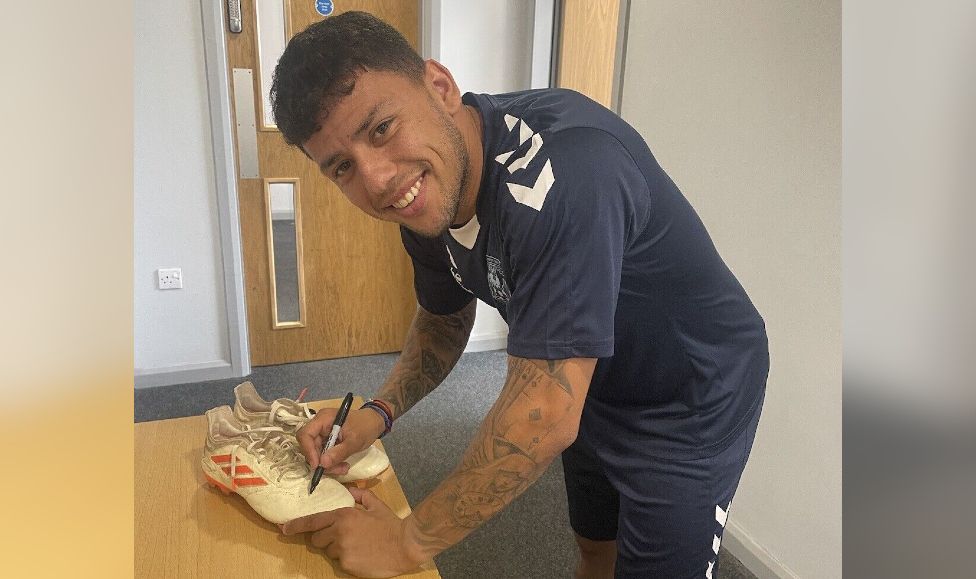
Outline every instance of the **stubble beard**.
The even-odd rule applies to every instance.
[[[470,159],[459,129],[445,113],[435,108],[453,154],[453,158],[458,179],[454,186],[445,183],[444,201],[436,222],[433,228],[429,230],[420,230],[407,225],[407,227],[423,237],[434,239],[441,237],[451,226],[456,218],[460,207],[462,192],[468,187]]]

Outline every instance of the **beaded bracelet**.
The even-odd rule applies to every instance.
[[[383,418],[385,429],[379,436],[380,439],[391,431],[393,423],[393,420],[387,404],[382,401],[369,399],[359,408],[370,408],[379,414]]]

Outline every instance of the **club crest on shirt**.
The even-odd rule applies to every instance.
[[[487,275],[489,288],[493,299],[497,302],[502,303],[508,303],[511,295],[505,279],[505,274],[500,260],[492,256],[486,255],[487,267]]]

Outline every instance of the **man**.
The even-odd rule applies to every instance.
[[[288,142],[300,148],[366,214],[400,224],[403,243],[413,261],[419,307],[397,363],[371,405],[350,413],[343,428],[343,440],[322,457],[321,465],[341,473],[347,456],[366,447],[443,380],[463,352],[474,318],[476,297],[497,308],[509,325],[507,380],[457,468],[402,521],[368,491],[354,493],[365,509],[343,509],[288,522],[285,533],[311,532],[310,541],[354,574],[381,577],[408,571],[458,542],[517,497],[562,455],[571,521],[580,548],[579,577],[711,577],[727,513],[754,438],[764,394],[768,360],[764,323],[740,285],[720,258],[697,215],[657,163],[639,134],[613,113],[571,90],[543,90],[500,95],[461,94],[448,70],[435,61],[423,61],[394,29],[365,13],[345,13],[313,25],[290,41],[277,67],[272,92],[276,122]],[[323,410],[299,432],[302,450],[314,468],[335,413]]]

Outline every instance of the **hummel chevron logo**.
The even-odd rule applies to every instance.
[[[524,168],[532,161],[543,145],[542,137],[538,133],[533,135],[532,136],[532,143],[528,151],[524,155],[507,166],[510,173],[513,173],[518,170]]]
[[[543,145],[543,141],[541,135],[535,132],[523,121],[510,115],[505,115],[505,121],[510,131],[514,129],[515,124],[519,124],[519,146],[523,145],[528,139],[532,138],[532,143],[528,151],[521,157],[517,159],[506,167],[511,174],[518,170],[524,168],[532,161]],[[495,160],[504,166],[516,150],[512,150],[496,156]]]
[[[552,170],[551,164],[551,160],[547,160],[532,188],[513,183],[506,183],[515,200],[520,203],[531,207],[537,211],[541,211],[547,195],[555,181]]]
[[[731,506],[731,501],[724,511],[719,505],[716,505],[715,516],[716,521],[724,528],[726,524],[729,510]]]
[[[729,511],[732,503],[730,501],[728,506],[724,510],[717,504],[715,508],[715,519],[723,529],[726,525]],[[717,534],[713,534],[712,549],[715,554],[718,555],[721,543],[721,538]],[[713,569],[715,562],[714,560],[709,562],[705,575],[706,579],[712,579]]]
[[[515,125],[521,122],[520,129],[520,145],[533,135],[533,130],[522,120],[511,115],[505,114],[504,119],[509,131],[513,130]]]
[[[510,132],[519,126],[519,148],[531,138],[531,145],[521,157],[509,162],[515,150],[509,151],[496,156],[495,160],[506,167],[510,174],[527,167],[540,152],[544,144],[543,139],[540,133],[535,133],[522,119],[506,114],[504,120]],[[550,159],[546,159],[545,164],[531,187],[516,183],[506,182],[509,190],[517,202],[540,211],[548,193],[555,181]]]
[[[495,160],[501,164],[505,164],[508,159],[514,152],[514,150],[496,156]]]

